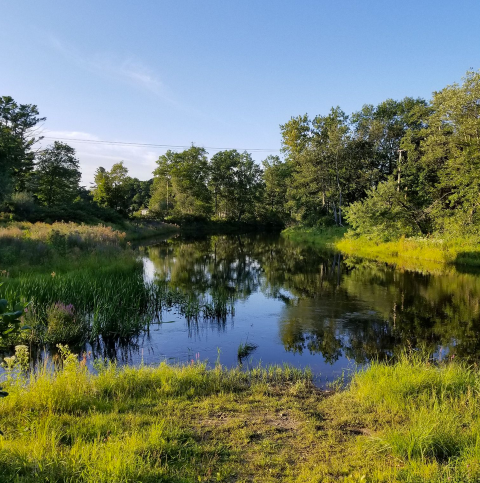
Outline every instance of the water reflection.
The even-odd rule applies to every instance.
[[[248,334],[260,333],[270,344],[259,345],[257,358],[264,360],[282,362],[289,359],[284,354],[321,357],[324,364],[333,364],[348,358],[362,364],[374,358],[387,358],[407,348],[423,348],[436,353],[440,351],[475,361],[480,353],[479,334],[480,324],[479,313],[480,277],[474,273],[462,273],[452,270],[445,273],[428,275],[395,269],[384,264],[344,258],[341,253],[319,252],[312,248],[298,245],[276,236],[216,236],[201,240],[187,239],[173,239],[145,249],[146,265],[151,278],[157,283],[167,283],[170,289],[180,291],[198,301],[218,297],[228,298],[235,310],[229,326],[225,318],[217,323],[208,322],[211,331],[216,323],[220,333],[219,343],[226,334],[239,328],[236,344],[241,342],[250,320],[255,322]],[[185,337],[192,339],[196,330],[198,336],[205,322],[188,320]],[[276,302],[260,322],[257,316],[268,305],[269,301]],[[171,341],[169,352],[175,356],[175,346],[182,338]],[[202,344],[200,335],[196,341]],[[168,338],[168,330],[163,335]]]

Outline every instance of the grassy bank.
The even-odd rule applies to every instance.
[[[331,227],[326,228],[308,227],[299,225],[288,228],[282,232],[282,236],[301,243],[305,243],[322,248],[334,248],[348,255],[386,262],[408,269],[431,271],[437,270],[447,265],[480,266],[480,240],[473,238],[440,239],[435,237],[416,238],[404,238],[394,241],[385,242],[377,241],[364,237],[356,237],[347,232],[347,228]]]
[[[346,232],[346,229],[342,227],[310,227],[299,225],[290,227],[282,231],[282,236],[294,241],[308,244],[322,248],[334,248],[336,243],[343,237]]]
[[[163,236],[175,233],[180,231],[180,227],[178,225],[156,221],[137,221],[133,222],[126,222],[123,227],[126,234],[126,241],[136,241],[145,240],[149,238],[154,238],[158,236]],[[121,231],[122,227],[118,230]]]
[[[378,242],[361,237],[346,236],[336,242],[335,247],[346,254],[393,263],[408,268],[422,267],[427,268],[434,268],[440,264],[471,266],[480,266],[480,242],[476,239],[468,238],[460,239],[416,238],[403,238],[399,240],[387,242]]]
[[[480,480],[480,377],[478,372],[456,363],[435,366],[419,359],[405,359],[392,366],[376,364],[355,376],[347,388],[333,393],[321,392],[313,387],[309,374],[288,368],[257,369],[250,371],[210,369],[199,363],[181,367],[162,365],[156,367],[124,368],[97,365],[98,375],[90,374],[76,358],[64,353],[63,369],[54,374],[44,370],[25,381],[12,379],[3,385],[10,395],[0,400],[0,427],[4,433],[0,440],[0,481],[31,482],[49,481],[104,482],[275,482],[472,482]]]
[[[172,233],[178,230],[177,226],[155,222],[139,222],[135,223],[127,222],[121,226],[89,225],[61,222],[50,224],[39,222],[35,223],[23,222],[13,222],[0,226],[0,271],[7,271],[29,269],[36,266],[48,265],[53,271],[56,265],[69,264],[71,269],[75,261],[81,259],[82,264],[86,263],[85,256],[93,256],[101,259],[105,259],[113,257],[118,258],[122,252],[129,248],[129,242]]]

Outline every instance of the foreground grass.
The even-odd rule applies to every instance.
[[[257,369],[250,371],[210,369],[198,363],[182,367],[161,366],[119,369],[114,366],[101,366],[97,375],[90,374],[74,357],[66,355],[63,370],[55,373],[44,371],[26,381],[6,382],[5,387],[11,394],[0,401],[0,426],[5,434],[0,440],[0,481],[22,482],[197,482],[201,481],[248,482],[337,482],[439,482],[480,482],[480,377],[477,371],[458,364],[435,366],[419,359],[407,358],[391,366],[376,364],[356,375],[345,390],[328,394],[314,389],[309,374],[288,368]]]
[[[403,238],[399,240],[387,242],[379,242],[360,237],[347,236],[334,243],[337,249],[347,254],[392,263],[407,268],[423,268],[427,270],[436,268],[440,265],[451,265],[480,266],[480,244],[478,240],[469,238],[444,240],[436,238]]]

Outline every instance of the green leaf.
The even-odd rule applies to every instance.
[[[5,313],[8,309],[8,301],[4,299],[1,299],[0,302],[0,314],[1,314]]]

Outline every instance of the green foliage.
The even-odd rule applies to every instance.
[[[0,344],[4,346],[8,341],[14,339],[24,330],[31,328],[23,324],[23,317],[29,304],[21,303],[10,303],[5,299],[0,299]],[[0,284],[1,287],[4,284]]]
[[[210,176],[208,185],[213,194],[215,214],[217,218],[231,219],[240,222],[246,216],[256,219],[256,206],[262,199],[263,189],[262,170],[252,159],[249,153],[240,153],[234,149],[229,151],[220,151],[213,156],[210,163]]]
[[[170,150],[164,155],[159,157],[157,162],[158,166],[154,173],[155,177],[152,189],[152,197],[149,207],[151,211],[163,217],[172,214],[180,215],[184,214],[208,217],[211,212],[211,195],[207,188],[208,172],[208,161],[205,149],[194,146],[178,154]]]
[[[53,145],[40,152],[36,165],[35,174],[35,188],[36,194],[40,202],[48,207],[71,203],[78,196],[81,174],[79,170],[79,162],[75,155],[75,150],[67,144],[55,141]]]
[[[397,191],[397,184],[391,180],[382,183],[367,192],[367,196],[365,200],[352,203],[345,211],[346,219],[350,225],[357,234],[381,240],[397,239],[402,236],[412,236],[424,233],[426,229],[424,222],[425,213],[420,210],[415,210],[405,199],[404,193]]]
[[[9,96],[2,96],[0,100],[0,201],[15,191],[25,191],[31,174],[33,170],[35,154],[32,147],[40,138],[35,137],[35,126],[46,119],[39,117],[37,106],[29,104],[18,104]]]
[[[103,167],[99,167],[95,174],[95,184],[92,190],[93,199],[99,206],[109,208],[125,216],[133,213],[148,204],[151,181],[140,181],[136,178],[132,178],[128,176],[128,169],[124,166],[123,161],[113,165],[110,171],[106,171]]]

